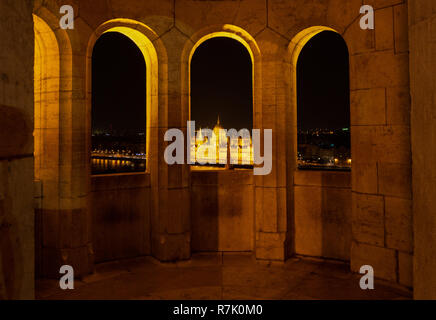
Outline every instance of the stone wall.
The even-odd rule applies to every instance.
[[[357,24],[351,25],[345,34],[345,38],[350,48],[351,80],[351,126],[353,167],[352,172],[352,227],[353,241],[351,253],[351,269],[358,272],[362,265],[367,264],[374,266],[375,276],[392,281],[396,281],[405,286],[412,287],[412,262],[413,248],[411,196],[410,110],[407,17],[407,1],[396,0],[388,1],[366,1],[375,8],[375,31],[356,31]],[[355,44],[358,37],[365,37],[365,41]]]
[[[7,299],[32,299],[34,295],[34,225],[33,202],[33,63],[34,56],[33,51],[34,41],[32,11],[31,1],[19,0],[0,1],[0,37],[1,41],[0,52],[0,300]]]
[[[150,177],[146,174],[118,174],[112,175],[93,176],[92,180],[91,195],[92,228],[93,250],[96,263],[100,262],[147,255],[151,254],[151,239],[150,218],[151,200]]]
[[[412,107],[411,117],[412,125],[413,182],[413,201],[415,250],[414,267],[414,297],[418,299],[436,299],[436,216],[435,212],[436,202],[436,169],[435,165],[436,151],[436,139],[435,135],[436,121],[436,103],[434,96],[436,89],[436,47],[435,42],[436,2],[429,0],[410,1],[409,24],[410,45],[411,55],[410,59]]]
[[[294,190],[295,204],[295,253],[300,255],[327,258],[348,261],[350,260],[351,242],[352,237],[351,228],[351,172],[345,172],[300,170],[295,172],[295,186]]]
[[[243,170],[221,171],[214,170],[210,171],[192,171],[191,176],[191,251],[253,251],[254,247],[254,203],[253,174],[252,170]]]
[[[59,148],[62,172],[59,186],[64,207],[79,215],[81,224],[77,226],[69,212],[62,225],[63,235],[71,230],[83,236],[76,239],[61,238],[50,247],[57,256],[76,265],[80,273],[90,272],[92,264],[92,222],[97,206],[92,194],[89,164],[90,120],[90,55],[95,38],[111,26],[121,26],[138,30],[149,39],[155,52],[155,89],[153,93],[150,125],[149,168],[151,193],[150,202],[151,254],[162,261],[189,259],[191,249],[191,173],[188,165],[168,166],[163,157],[167,143],[162,139],[167,128],[179,128],[186,132],[186,121],[189,116],[189,59],[195,46],[210,34],[230,36],[246,43],[253,56],[254,76],[254,128],[273,130],[273,169],[270,175],[253,177],[254,229],[254,251],[258,259],[283,260],[294,254],[295,209],[294,179],[296,152],[295,59],[301,33],[306,34],[314,26],[330,27],[343,36],[348,46],[350,55],[351,123],[353,168],[351,175],[352,236],[351,267],[357,272],[362,264],[374,264],[375,276],[411,286],[413,244],[412,239],[409,68],[408,60],[407,5],[405,0],[367,0],[376,10],[376,30],[361,30],[359,26],[361,0],[322,0],[314,1],[264,0],[218,1],[172,0],[147,1],[125,0],[72,0],[76,16],[75,29],[67,31],[73,68],[68,77],[71,88],[70,104],[62,107]],[[34,11],[40,18],[59,17],[59,2],[37,0]],[[57,215],[47,216],[49,225],[56,226],[61,223]],[[53,261],[55,271],[58,261],[47,256],[46,261]],[[60,47],[61,54],[69,46],[62,43]],[[57,28],[55,19],[52,24],[47,21],[53,30]],[[296,200],[302,202],[300,193]]]

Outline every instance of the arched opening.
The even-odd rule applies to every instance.
[[[59,146],[60,132],[59,128],[60,104],[60,54],[58,42],[55,34],[46,22],[38,16],[33,15],[35,40],[34,47],[34,177],[36,206],[35,211],[35,272],[37,277],[44,273],[42,260],[44,247],[58,246],[43,232],[53,232],[53,230],[43,230],[44,223],[48,225],[53,222],[60,207],[59,199],[60,161]]]
[[[290,45],[291,95],[291,118],[293,149],[291,154],[296,158],[289,160],[289,169],[293,174],[293,181],[289,183],[293,187],[294,209],[293,214],[295,254],[335,259],[347,261],[350,259],[351,243],[351,167],[349,61],[347,45],[341,36],[335,30],[325,27],[316,26],[304,30],[295,36]]]
[[[331,31],[324,31],[314,35],[305,45],[298,56],[297,71],[297,116],[298,138],[298,169],[343,170],[351,169],[350,113],[349,64],[348,50],[344,40],[338,33]]]
[[[228,155],[233,159],[232,166],[237,167],[252,167],[252,145],[250,137],[239,137],[238,140],[229,141],[224,130],[234,129],[238,131],[243,130],[250,135],[253,127],[253,78],[252,74],[253,66],[250,53],[242,43],[228,37],[214,37],[203,42],[196,48],[191,60],[191,102],[190,115],[191,121],[195,121],[196,131],[195,147],[191,146],[191,161],[197,165],[201,164],[209,166],[229,168],[230,161]],[[215,148],[207,149],[203,147],[209,141]]]
[[[95,44],[92,55],[92,151],[91,155],[92,163],[92,174],[104,174],[134,172],[145,172],[146,166],[146,140],[147,86],[147,76],[145,59],[140,49],[130,38],[118,32],[107,32],[100,37]]]
[[[130,19],[113,19],[99,26],[90,39],[87,51],[87,77],[88,143],[89,162],[91,166],[90,175],[91,192],[89,205],[92,218],[92,237],[95,263],[100,262],[151,254],[151,216],[152,176],[157,174],[157,139],[151,141],[150,135],[157,136],[158,70],[158,56],[155,48],[150,39],[156,39],[153,31],[144,25]],[[99,145],[95,139],[99,134],[99,127],[110,131],[106,142],[113,152],[104,155],[121,159],[99,159],[96,155]],[[112,167],[104,165],[104,160],[115,161]],[[95,160],[103,164],[103,168],[95,165]],[[111,138],[111,133],[116,131],[118,136]],[[110,114],[105,114],[108,108],[110,103]],[[137,161],[133,168],[130,162]],[[100,140],[105,141],[100,132]],[[161,51],[159,57],[164,58]],[[154,43],[159,46],[159,40]]]
[[[253,126],[254,103],[253,94],[253,55],[250,47],[245,40],[231,33],[218,32],[201,38],[191,51],[190,62],[190,119],[195,122],[196,136],[193,144],[191,136],[191,162],[195,165],[191,166],[191,248],[193,252],[216,251],[226,252],[237,251],[252,251],[254,246],[253,187],[251,133]],[[248,136],[241,135],[238,139],[230,140],[225,131],[233,128],[240,133],[245,132]],[[210,149],[203,148],[206,143],[210,143]]]
[[[34,60],[34,156],[35,179],[40,181],[44,180],[44,184],[49,181],[54,181],[58,175],[59,155],[59,85],[60,69],[59,48],[57,40],[55,35],[46,22],[37,16],[33,14],[34,22],[35,43]],[[53,188],[44,188],[49,192]]]

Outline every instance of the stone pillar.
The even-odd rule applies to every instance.
[[[436,138],[435,134],[436,122],[436,103],[434,99],[434,94],[436,87],[436,47],[434,42],[436,9],[434,1],[429,0],[409,1],[410,66],[412,106],[411,111],[413,170],[413,203],[414,225],[414,245],[413,275],[414,299],[436,299],[436,213],[436,186],[434,178],[436,174],[436,167],[434,161],[436,154]]]
[[[0,47],[0,216],[0,300],[7,299],[34,299],[34,226],[33,193],[33,80],[34,37],[33,32],[32,6],[28,0],[0,1],[0,36],[2,43]]]
[[[157,179],[152,180],[154,206],[152,216],[152,255],[162,261],[169,261],[190,259],[190,185],[189,181],[190,169],[187,164],[182,165],[178,164],[169,165],[165,162],[164,153],[166,148],[169,143],[164,141],[165,132],[169,129],[174,128],[182,130],[186,139],[187,135],[188,105],[186,104],[188,92],[183,92],[182,82],[182,50],[187,39],[177,28],[172,28],[160,38],[166,49],[168,56],[168,65],[166,69],[167,74],[161,74],[160,77],[168,77],[167,88],[159,87],[159,104],[157,137],[158,143],[157,162]],[[185,160],[186,158],[186,147],[185,149]]]
[[[255,37],[262,53],[262,76],[261,80],[262,92],[261,102],[256,105],[261,106],[255,111],[254,128],[262,129],[261,148],[263,152],[263,130],[272,128],[272,172],[268,175],[255,177],[255,212],[256,230],[255,247],[257,259],[276,260],[286,260],[292,253],[291,229],[289,225],[289,209],[287,181],[287,164],[293,162],[286,157],[288,143],[293,144],[287,133],[287,117],[290,110],[286,110],[286,76],[284,59],[288,43],[285,38],[267,28]]]
[[[352,172],[352,231],[353,241],[351,251],[351,267],[353,271],[359,271],[362,265],[373,265],[376,277],[399,283],[408,287],[412,287],[412,270],[411,266],[413,250],[411,201],[411,162],[409,109],[410,111],[407,22],[407,5],[399,1],[388,7],[381,4],[374,4],[376,24],[375,30],[361,30],[358,19],[345,31],[344,36],[350,51],[351,126],[352,154],[353,161]]]
[[[73,267],[75,276],[80,277],[90,273],[93,268],[93,253],[91,243],[91,220],[88,203],[90,166],[88,155],[90,140],[89,132],[90,112],[86,106],[86,49],[87,43],[84,39],[89,39],[93,30],[78,17],[78,5],[73,6],[76,17],[74,30],[63,30],[59,28],[59,6],[51,1],[44,5],[35,3],[34,14],[47,25],[47,32],[53,33],[50,46],[56,49],[55,52],[42,59],[47,71],[56,68],[57,83],[46,90],[47,100],[40,102],[41,114],[46,114],[51,121],[40,128],[42,132],[56,132],[52,135],[42,135],[42,143],[45,147],[41,151],[41,157],[49,162],[51,157],[57,161],[39,169],[43,173],[40,181],[42,200],[37,210],[38,252],[41,256],[37,258],[38,276],[58,278],[61,265],[69,265]],[[48,52],[41,51],[42,56]]]

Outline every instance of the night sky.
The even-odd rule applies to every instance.
[[[246,48],[236,40],[219,36],[206,41],[199,46],[193,56],[191,64],[191,119],[196,121],[196,127],[206,127],[213,128],[219,114],[222,127],[239,129],[244,128],[251,129],[253,120],[252,69],[251,58]],[[92,63],[93,106],[92,111],[92,121],[93,129],[125,132],[127,127],[130,132],[145,132],[146,120],[146,66],[141,52],[131,40],[119,33],[111,32],[101,36],[94,47]],[[303,48],[298,61],[298,124],[300,129],[323,128],[335,129],[349,126],[349,72],[347,47],[341,36],[333,32],[326,31],[317,35]]]
[[[348,50],[345,42],[339,34],[329,31],[324,31],[311,39],[302,50],[299,57],[297,69],[298,95],[298,128],[304,130],[316,128],[335,129],[349,127],[350,110],[349,93],[349,73]]]
[[[113,132],[127,133],[126,129],[131,133],[145,132],[146,124],[146,67],[143,55],[135,43],[125,36],[117,32],[110,32],[102,35],[97,41],[94,47],[92,59],[92,125],[93,131],[98,130],[109,130],[112,128]]]
[[[196,121],[196,128],[203,127],[213,128],[219,114],[221,125],[226,129],[234,128],[238,130],[244,128],[251,130],[253,125],[252,64],[250,55],[246,48],[236,40],[224,37],[216,37],[203,42],[194,53],[191,63],[191,119]]]

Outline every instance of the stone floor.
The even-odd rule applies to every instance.
[[[256,262],[250,254],[195,254],[190,261],[162,264],[149,257],[106,263],[97,265],[95,274],[76,281],[74,290],[61,291],[57,280],[38,280],[36,284],[37,299],[173,299],[177,300],[196,299],[230,300],[237,299],[341,299],[411,299],[410,292],[390,285],[380,280],[375,279],[375,290],[364,291],[359,288],[360,275],[350,273],[348,265],[340,263],[298,258],[294,258],[284,263]]]

